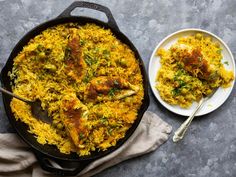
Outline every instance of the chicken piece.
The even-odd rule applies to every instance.
[[[85,74],[86,70],[85,71],[86,65],[86,64],[83,58],[81,49],[79,37],[78,36],[74,36],[68,43],[68,45],[65,52],[65,62],[67,66],[67,75],[78,82],[81,82],[81,78],[83,78]]]
[[[84,148],[84,144],[83,143],[85,139],[88,135],[89,134],[88,130],[85,126],[88,114],[88,108],[77,98],[75,94],[71,94],[64,96],[61,107],[60,112],[60,116],[63,123],[66,128],[66,130],[71,138],[75,146],[79,149],[79,148],[82,149]]]
[[[192,75],[201,79],[203,79],[208,80],[211,73],[211,70],[207,60],[205,59],[199,48],[194,49],[190,47],[183,44],[179,44],[181,45],[176,45],[171,49],[172,53],[172,55],[176,58],[174,59],[182,63],[184,67],[184,69]]]
[[[124,79],[117,77],[100,76],[100,77],[95,78],[92,80],[90,82],[85,93],[85,100],[88,101],[98,101],[117,100],[122,99],[129,96],[136,94],[139,90],[139,87],[131,84],[127,81]]]

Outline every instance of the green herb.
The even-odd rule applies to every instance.
[[[88,83],[90,81],[91,77],[88,72],[87,72],[84,78],[83,77],[83,82]]]
[[[216,70],[215,72],[211,73],[208,80],[212,80],[210,81],[217,79],[219,76],[218,72]]]
[[[172,90],[172,94],[175,96],[178,96],[180,94],[181,90],[180,88],[176,88]]]
[[[79,134],[80,139],[83,139],[84,137],[84,135],[81,131]]]
[[[110,136],[113,131],[113,128],[109,128],[108,131],[108,133]]]
[[[224,64],[229,65],[228,61],[225,61]]]
[[[109,51],[105,49],[104,51],[103,49],[103,54],[105,55],[109,55],[110,53],[110,51]]]
[[[182,64],[178,62],[177,65],[178,68],[181,69],[183,68]]]
[[[222,49],[218,49],[216,52],[219,54],[221,54]]]
[[[43,80],[45,76],[41,73],[40,72],[37,76],[39,80]]]
[[[85,55],[85,59],[86,65],[87,63],[90,67],[93,63],[92,64],[92,59],[89,55]]]
[[[181,69],[177,71],[173,79],[175,81],[179,80],[180,79],[178,78],[186,73],[184,69]]]
[[[116,88],[111,88],[108,93],[109,96],[114,96],[115,95],[115,91],[116,92],[120,89]]]
[[[176,76],[175,74],[174,81],[178,82],[178,87],[173,89],[171,92],[172,92],[172,95],[176,96],[180,94],[181,93],[181,89],[183,88],[187,88],[188,87],[186,83],[187,82],[185,82],[182,80],[178,78],[178,74],[179,74],[178,72]]]
[[[64,59],[67,60],[71,58],[71,48],[70,47],[66,47],[65,50],[65,52]]]
[[[37,52],[42,52],[44,50],[44,46],[40,44],[37,46]]]
[[[94,53],[98,53],[99,52],[99,48],[97,47],[94,48]]]
[[[102,117],[100,120],[102,123],[102,124],[106,124],[107,126],[108,122],[107,117],[103,116]]]
[[[111,58],[110,57],[110,51],[106,50],[103,50],[103,55],[105,59]]]
[[[89,81],[89,76],[87,72],[84,78],[83,77],[83,82],[88,83]]]
[[[173,79],[175,81],[179,80],[177,79],[179,78],[175,75]]]
[[[184,74],[185,74],[185,70],[181,69],[179,71],[178,69],[176,76],[180,76]]]
[[[90,54],[85,54],[85,59],[84,57],[86,64],[88,64],[90,66],[96,63],[97,63],[97,59],[92,57]]]
[[[185,86],[187,84],[182,80],[178,80],[179,86],[180,88]]]
[[[86,40],[80,39],[80,44],[81,46],[85,45],[86,42],[84,41]]]

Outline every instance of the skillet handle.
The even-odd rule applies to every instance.
[[[44,171],[49,172],[52,174],[59,176],[74,176],[76,175],[84,169],[91,161],[84,161],[78,162],[68,161],[57,159],[52,158],[42,154],[43,153],[38,152],[35,150],[33,150],[34,153],[41,167]]]
[[[108,9],[110,8],[105,7],[105,6],[94,3],[82,1],[76,1],[74,2],[59,15],[58,18],[66,17],[70,17],[71,15],[71,13],[74,9],[79,7],[84,8],[93,9],[98,11],[103,12],[105,13],[108,19],[108,22],[107,22],[110,27],[114,28],[119,31],[119,28],[110,10]]]

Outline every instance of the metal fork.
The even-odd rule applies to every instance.
[[[199,102],[195,110],[194,111],[181,125],[175,132],[173,138],[173,142],[177,142],[181,140],[184,136],[187,130],[196,114],[203,105],[203,103],[209,99],[215,94],[218,89],[217,87],[211,94],[206,97],[203,97]]]

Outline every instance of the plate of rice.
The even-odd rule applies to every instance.
[[[217,36],[207,31],[199,29],[184,29],[171,34],[165,38],[157,45],[152,54],[149,64],[149,79],[152,91],[159,102],[169,110],[177,114],[185,116],[190,116],[201,99],[211,94],[215,89],[219,87],[217,91],[210,99],[205,102],[203,107],[198,111],[197,116],[205,115],[219,108],[228,98],[233,88],[235,80],[235,65],[234,58],[228,46]]]

